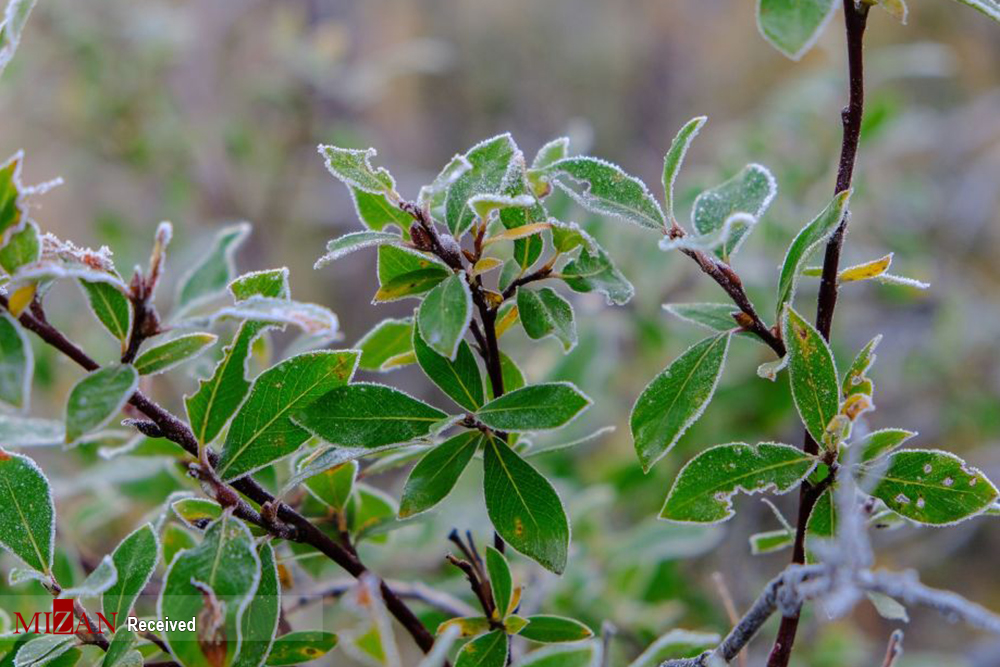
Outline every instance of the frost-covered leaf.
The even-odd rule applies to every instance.
[[[858,462],[863,463],[875,460],[895,450],[910,439],[916,436],[916,432],[903,429],[888,428],[871,432],[850,446],[860,451]]]
[[[907,277],[888,273],[883,273],[874,278],[875,281],[884,284],[903,286],[921,290],[925,290],[930,287],[930,283]]]
[[[509,134],[503,134],[484,141],[472,147],[464,156],[464,160],[471,167],[463,171],[448,185],[445,206],[445,221],[450,232],[457,239],[473,225],[477,215],[468,204],[472,197],[482,194],[502,194],[505,186],[510,180],[512,172],[518,169],[523,169],[523,157]]]
[[[592,253],[597,253],[597,242],[576,223],[568,223],[550,219],[549,223],[551,227],[553,245],[555,250],[561,253],[566,253],[577,247],[585,247]]]
[[[723,245],[715,250],[717,255],[727,261],[739,248],[748,233],[766,211],[777,192],[777,184],[771,172],[764,166],[757,164],[749,164],[733,177],[719,185],[703,192],[695,199],[692,215],[694,227],[700,236],[708,236],[720,232],[729,220],[741,215],[741,224],[730,231]]]
[[[501,266],[503,266],[504,262],[498,258],[492,257],[483,257],[475,263],[470,273],[470,277],[474,278],[489,272]]]
[[[568,157],[569,151],[569,137],[561,137],[550,141],[545,144],[538,150],[532,162],[531,169],[543,169],[557,161]]]
[[[671,659],[697,656],[703,652],[718,645],[720,638],[717,634],[678,629],[674,629],[659,637],[635,660],[627,667],[655,667],[665,660]]]
[[[589,641],[585,643],[577,643],[568,645],[560,644],[549,645],[529,653],[516,663],[517,667],[599,667],[601,663],[601,657],[603,653],[601,645],[598,641]]]
[[[817,537],[827,539],[833,538],[836,534],[837,520],[837,509],[833,495],[833,490],[827,489],[820,497],[815,504],[807,522],[807,539]]]
[[[199,497],[191,497],[177,500],[171,504],[171,509],[184,524],[198,530],[203,530],[213,521],[219,518],[222,513],[222,507],[215,501]]]
[[[8,312],[3,312],[0,316],[0,401],[14,408],[21,410],[27,409],[30,398],[31,382],[33,377],[34,359],[31,346],[21,327]],[[12,445],[6,440],[0,440],[3,444]]]
[[[959,2],[979,11],[993,20],[1000,22],[1000,1],[996,0],[956,0]]]
[[[571,618],[549,615],[534,615],[527,618],[528,623],[517,635],[535,642],[544,643],[556,643],[580,641],[592,637],[593,633],[587,626]]]
[[[450,268],[432,256],[417,251],[389,245],[379,246],[378,255],[378,275],[380,287],[374,298],[375,303],[392,301],[425,293],[439,283],[453,274]]]
[[[135,360],[134,365],[140,375],[152,375],[165,372],[190,359],[197,357],[217,341],[217,336],[210,333],[194,333],[179,336],[161,344],[148,349]]]
[[[853,395],[862,394],[871,397],[874,392],[874,382],[867,376],[867,372],[877,358],[874,352],[882,339],[882,335],[878,335],[865,345],[855,358],[844,377],[842,389],[843,398],[847,398]]]
[[[136,600],[149,581],[156,566],[159,553],[159,546],[155,530],[151,524],[145,524],[130,534],[115,548],[112,557],[117,573],[117,580],[103,593],[102,604],[103,612],[106,618],[122,625],[129,614]]]
[[[522,286],[517,291],[517,307],[520,320],[528,337],[537,340],[551,335],[561,342],[566,353],[573,349],[578,341],[573,309],[570,303],[551,288],[544,287],[536,291]]]
[[[347,384],[354,373],[359,355],[355,350],[338,351],[325,350],[306,353],[290,358],[261,373],[254,382],[252,389],[231,423],[216,470],[224,481],[233,480],[291,454],[309,438],[309,432],[292,422],[291,415],[297,410],[312,403],[332,390]]]
[[[13,275],[22,266],[36,262],[40,259],[41,245],[39,231],[37,226],[32,220],[26,220],[22,229],[12,232],[8,241],[0,250],[0,264],[7,273]]]
[[[251,227],[249,223],[243,222],[220,229],[213,239],[211,248],[208,253],[191,268],[181,279],[177,293],[176,302],[179,309],[189,308],[222,294],[235,275],[234,254],[250,233]]]
[[[679,303],[677,304],[663,304],[664,310],[681,319],[721,333],[732,331],[738,327],[733,315],[741,311],[732,304],[718,303]]]
[[[393,178],[385,168],[374,168],[369,161],[378,154],[374,148],[362,149],[349,149],[328,145],[320,145],[318,148],[320,155],[324,157],[326,167],[332,174],[350,188],[355,188],[373,194],[390,194],[394,192],[395,182]]]
[[[92,598],[101,595],[115,584],[119,575],[111,556],[105,556],[94,570],[79,584],[62,590],[59,596],[65,598],[69,597],[76,598]]]
[[[465,156],[456,154],[435,178],[431,184],[421,188],[418,195],[418,203],[429,208],[433,217],[442,221],[446,216],[445,207],[448,190],[457,179],[472,169],[472,165]]]
[[[486,425],[501,431],[515,432],[553,429],[558,428],[570,422],[591,403],[590,399],[579,391],[573,384],[566,382],[555,382],[531,385],[511,391],[498,398],[492,400],[481,408],[475,415]]]
[[[197,542],[192,534],[180,525],[173,523],[168,523],[163,527],[162,542],[162,550],[163,562],[168,567],[176,554],[182,551],[196,546]]]
[[[32,459],[19,454],[9,453],[0,448],[0,544],[30,567],[45,574],[51,574],[54,547],[55,511],[50,486],[47,479]]]
[[[449,359],[454,360],[458,351],[458,346],[470,324],[472,313],[472,301],[470,289],[464,278],[458,274],[453,274],[432,289],[423,300],[418,310],[417,319],[422,338],[433,350]]]
[[[458,631],[460,637],[475,637],[489,631],[490,625],[490,620],[484,616],[468,616],[452,618],[438,626],[437,634],[443,634],[449,630],[454,629]]]
[[[828,424],[837,416],[840,406],[838,376],[831,350],[819,332],[790,306],[787,305],[782,327],[789,357],[788,365],[792,394],[796,407],[804,425],[817,443],[823,443]]]
[[[781,494],[796,488],[802,480],[806,478],[816,465],[816,459],[796,447],[774,443],[763,443],[753,446],[743,443],[733,443],[709,448],[688,462],[679,473],[659,516],[670,521],[704,523],[719,523],[733,517],[732,498],[737,492],[752,493],[770,491]]]
[[[568,262],[561,270],[559,275],[570,288],[578,292],[598,291],[604,295],[609,305],[624,305],[630,300],[634,292],[634,288],[612,261],[603,248],[598,248],[593,254],[587,247],[582,247],[579,256]]]
[[[248,272],[236,278],[229,283],[228,289],[235,301],[240,302],[258,296],[286,299],[290,298],[290,291],[288,279],[289,270],[284,268]]]
[[[122,627],[116,630],[100,667],[141,667],[145,664],[142,654],[137,650],[133,649],[137,641],[135,633]]]
[[[253,596],[242,616],[241,638],[239,654],[232,664],[236,667],[260,667],[269,653],[277,631],[280,613],[280,596],[281,590],[273,547],[267,541],[260,543],[257,549],[260,562],[260,579]]]
[[[968,465],[954,454],[933,450],[898,450],[890,456],[884,473],[872,493],[895,512],[915,522],[932,525],[949,525],[974,516],[988,509],[998,498],[997,490],[981,471]]]
[[[467,643],[458,654],[455,663],[455,667],[502,667],[506,665],[508,650],[508,636],[501,630],[495,630]]]
[[[318,304],[298,302],[289,299],[263,296],[254,296],[220,310],[214,315],[214,319],[230,318],[277,325],[294,325],[309,334],[335,334],[338,330],[338,320],[335,314],[327,308]]]
[[[849,267],[840,271],[837,277],[838,282],[843,283],[861,281],[876,278],[887,271],[892,262],[893,254],[891,253],[878,259]]]
[[[792,546],[794,538],[794,534],[785,529],[776,530],[757,533],[750,536],[749,541],[752,555],[762,555],[772,553]]]
[[[779,278],[777,297],[777,313],[780,318],[785,304],[792,301],[797,282],[804,265],[822,243],[826,241],[842,220],[848,204],[850,190],[838,194],[825,209],[796,235],[786,253]]]
[[[26,211],[25,200],[25,189],[20,180],[21,169],[24,156],[23,151],[19,151],[0,166],[0,239],[9,231],[17,227],[24,220]],[[7,51],[10,46],[9,38],[12,36],[5,21],[0,28],[0,73],[13,51]],[[25,5],[30,3],[22,3],[9,2],[8,11],[15,4]]]
[[[686,350],[649,383],[637,399],[631,413],[630,426],[636,452],[646,472],[672,448],[684,433],[701,415],[711,399],[722,373],[731,338],[728,333],[704,339]]]
[[[119,289],[113,285],[105,282],[89,282],[81,280],[79,284],[85,295],[93,313],[100,322],[111,335],[124,344],[129,339],[133,317],[131,303],[126,295]]]
[[[894,18],[901,23],[906,25],[908,16],[908,7],[905,0],[876,0],[878,5],[887,12]],[[1000,11],[996,20],[1000,21]],[[1000,9],[1000,4],[996,4],[997,8]]]
[[[320,472],[306,480],[305,485],[309,492],[323,503],[339,512],[343,512],[351,496],[357,477],[359,466],[357,462],[352,460],[329,468]]]
[[[66,664],[73,665],[79,660],[79,651],[74,647],[78,639],[73,635],[44,634],[28,640],[17,652],[12,661],[13,667],[63,667],[62,659],[66,657],[71,658]]]
[[[201,667],[205,665],[230,665],[239,651],[241,618],[251,599],[261,577],[261,565],[250,533],[246,526],[227,512],[209,527],[201,543],[194,548],[176,555],[166,573],[157,608],[160,617],[178,620],[196,618],[196,629],[191,631],[186,628],[166,629],[162,635],[175,659],[184,667]]]
[[[665,217],[659,205],[642,181],[625,173],[620,167],[594,157],[570,157],[555,162],[544,168],[542,175],[556,184],[583,207],[597,214],[616,217],[640,226],[659,231],[666,230]]]
[[[2,73],[12,58],[19,44],[23,30],[31,11],[36,4],[36,0],[8,0],[3,22],[0,26],[0,73]]]
[[[488,576],[497,612],[500,619],[504,619],[512,609],[512,603],[514,599],[514,593],[513,580],[509,565],[504,555],[491,546],[486,546],[486,563]]]
[[[460,341],[453,361],[432,349],[423,339],[421,329],[413,326],[412,346],[417,362],[429,379],[459,405],[469,411],[475,411],[482,407],[484,402],[483,381],[479,366],[469,345],[464,340]]]
[[[86,434],[97,430],[108,424],[121,410],[137,388],[139,375],[135,368],[129,365],[111,365],[89,373],[73,387],[67,400],[65,419],[66,430],[65,443],[73,443]]]
[[[685,124],[674,138],[669,150],[665,156],[662,180],[664,191],[664,199],[667,219],[674,220],[674,188],[677,177],[687,152],[694,138],[707,121],[707,117],[701,116],[692,119]]]
[[[398,235],[392,233],[377,231],[362,231],[349,233],[327,243],[327,253],[314,263],[314,269],[319,269],[336,260],[360,249],[388,244],[398,244],[404,240]]]
[[[537,562],[547,569],[560,575],[567,563],[570,530],[568,519],[561,501],[551,483],[498,437],[488,433],[484,446],[484,493],[488,514],[497,533],[513,548]]]
[[[57,445],[65,442],[65,424],[61,421],[23,417],[0,414],[0,443],[8,447],[14,448]]]
[[[833,0],[758,0],[757,11],[758,27],[763,37],[785,56],[797,60],[812,47],[832,15],[837,3]]]
[[[380,322],[356,343],[353,347],[362,351],[359,363],[359,369],[370,371],[386,370],[382,367],[388,359],[412,351],[413,327],[413,318],[404,318],[402,319],[387,319]]]
[[[551,228],[551,224],[544,222],[526,224],[518,227],[514,227],[498,233],[488,238],[484,241],[484,245],[488,245],[500,241],[509,241],[521,239],[539,234]]]
[[[875,592],[867,592],[866,595],[879,615],[886,620],[894,621],[909,622],[909,617],[905,607],[893,598],[883,594]]]
[[[349,188],[359,218],[365,227],[374,231],[382,231],[391,225],[398,227],[403,233],[404,237],[408,238],[408,228],[413,219],[410,215],[402,210],[396,205],[384,194],[373,194],[357,188]]]
[[[364,447],[371,448],[408,441],[428,434],[437,422],[447,417],[445,413],[396,389],[379,384],[355,383],[327,392],[317,400],[292,413],[294,422],[327,442],[346,447]]]
[[[334,648],[338,642],[338,636],[331,632],[320,630],[307,630],[288,633],[276,639],[266,660],[265,664],[269,667],[283,667],[297,665],[321,658]]]
[[[513,196],[498,194],[481,194],[471,197],[468,201],[468,205],[475,213],[477,218],[483,221],[488,221],[493,212],[513,208],[527,208],[535,205],[535,198],[527,194],[521,194]],[[517,237],[505,237],[510,241]]]

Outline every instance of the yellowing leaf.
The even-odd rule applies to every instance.
[[[517,306],[515,305],[508,309],[498,320],[496,324],[496,330],[498,338],[502,336],[506,331],[518,321],[519,313]]]
[[[551,228],[552,224],[545,222],[528,224],[506,230],[489,238],[484,241],[484,245],[488,245],[497,241],[514,240],[534,235]]]
[[[838,276],[838,282],[842,283],[866,280],[874,278],[883,274],[890,266],[894,255],[890,253],[878,259],[850,267],[842,270]]]
[[[493,257],[483,257],[473,266],[471,274],[473,278],[477,276],[488,272],[498,267],[503,265],[503,260]]]
[[[8,308],[12,315],[19,317],[24,310],[28,307],[34,298],[37,286],[36,283],[30,283],[15,290],[9,298],[9,303]]]

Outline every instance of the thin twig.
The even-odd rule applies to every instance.
[[[739,617],[731,594],[726,584],[725,579],[721,572],[714,572],[712,576],[713,582],[722,601],[731,625],[735,626],[739,621]],[[748,658],[745,646],[738,654],[738,659],[740,667],[747,667]]]
[[[904,634],[902,630],[896,629],[891,633],[884,658],[881,667],[894,667],[897,660],[903,653],[903,642]]]
[[[472,616],[477,613],[474,608],[457,598],[432,588],[421,582],[409,582],[390,580],[388,584],[399,597],[420,602],[451,617],[461,617]],[[292,614],[321,601],[340,598],[356,585],[351,580],[341,580],[329,583],[321,589],[314,592],[297,596],[285,609],[286,614]]]

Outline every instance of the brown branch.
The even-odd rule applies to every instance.
[[[848,104],[841,112],[843,131],[839,165],[834,192],[838,193],[851,189],[859,142],[864,106],[864,82],[863,39],[867,23],[869,7],[866,3],[855,4],[855,0],[844,0],[845,26],[848,58],[849,96]],[[837,298],[837,275],[849,215],[846,213],[826,246],[817,306],[816,326],[822,336],[829,341]],[[787,667],[797,632],[800,614],[796,612],[782,618],[778,633],[767,663],[767,667]],[[820,494],[815,494],[811,485],[803,484],[800,493],[800,504],[792,563],[803,563],[805,535],[809,516]],[[805,452],[817,453],[819,448],[814,439],[806,432],[804,447]],[[832,484],[835,472],[831,470],[829,478]]]
[[[233,511],[237,517],[261,527],[279,537],[310,545],[325,555],[357,579],[368,571],[362,561],[350,550],[334,541],[303,516],[283,502],[275,505],[275,498],[248,475],[232,483],[231,487],[262,507],[269,506],[280,524],[267,519],[238,497]],[[136,391],[128,401],[153,422],[166,438],[176,443],[192,456],[198,457],[199,444],[188,425],[144,395],[141,391]],[[19,318],[20,324],[89,372],[100,367],[89,355],[48,322],[40,305],[32,308],[32,314],[23,313]],[[406,604],[383,580],[380,587],[387,608],[409,633],[424,652],[428,652],[434,644],[434,637]],[[0,307],[8,308],[8,299],[0,294]],[[214,466],[218,458],[214,452],[209,452],[209,462]]]

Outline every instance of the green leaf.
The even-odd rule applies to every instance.
[[[66,427],[66,444],[73,443],[86,434],[98,430],[110,422],[121,410],[137,388],[139,375],[135,368],[129,365],[113,365],[99,369],[88,374],[73,387],[67,401],[65,421]]]
[[[738,492],[751,493],[770,491],[781,495],[795,488],[806,478],[816,465],[816,459],[797,448],[785,444],[763,443],[753,446],[743,443],[732,443],[709,448],[688,462],[678,475],[662,509],[660,517],[671,521],[701,523],[720,523],[733,517],[732,496]]]
[[[77,281],[85,294],[92,311],[99,321],[111,335],[124,344],[129,339],[133,317],[131,303],[128,298],[121,290],[106,282],[89,282],[81,280]]]
[[[668,220],[674,220],[674,188],[677,177],[687,152],[693,140],[707,121],[707,117],[701,116],[692,119],[685,124],[674,138],[670,148],[665,156],[662,180],[664,191],[664,201]]]
[[[458,350],[453,361],[439,354],[424,341],[419,327],[413,327],[412,346],[417,362],[428,378],[459,405],[469,411],[477,411],[484,403],[483,380],[478,364],[470,347],[464,340],[459,342]]]
[[[724,245],[716,249],[716,254],[727,261],[735,254],[750,231],[767,209],[777,192],[777,184],[771,172],[764,166],[757,164],[749,164],[733,177],[716,187],[704,191],[695,199],[692,215],[694,227],[700,235],[707,236],[722,231],[727,221],[740,214],[746,222],[730,232]]]
[[[665,660],[697,656],[719,644],[720,638],[717,634],[692,631],[681,629],[674,629],[661,636],[656,640],[635,660],[628,667],[655,667]]]
[[[1000,2],[997,0],[956,0],[980,12],[996,21],[1000,22]]]
[[[834,502],[833,491],[828,488],[820,497],[815,504],[807,522],[807,538],[817,537],[827,539],[835,537],[837,523],[836,506]]]
[[[625,173],[620,167],[594,157],[571,157],[554,162],[543,170],[543,174],[587,210],[602,215],[616,217],[640,226],[665,232],[666,226],[663,212],[642,181]]]
[[[201,667],[207,664],[231,664],[240,647],[241,617],[250,601],[261,577],[261,564],[250,533],[246,526],[229,513],[225,513],[209,527],[201,543],[195,548],[182,552],[175,557],[167,571],[159,598],[158,613],[161,618],[184,620],[194,617],[198,620],[195,631],[184,629],[166,629],[162,635],[175,659],[184,667]],[[221,653],[221,659],[211,661],[204,650]],[[211,628],[213,616],[218,618],[218,628]]]
[[[557,644],[547,646],[529,653],[518,663],[518,667],[590,667],[599,664],[602,652],[599,643],[591,641],[584,644],[563,645]]]
[[[273,548],[269,542],[262,542],[257,550],[260,561],[261,576],[253,597],[242,616],[241,640],[239,654],[233,663],[234,667],[258,667],[263,664],[273,643],[278,627],[280,612],[280,586]]]
[[[153,525],[147,523],[131,533],[115,549],[111,557],[118,574],[116,582],[104,592],[102,599],[102,607],[104,615],[115,624],[116,629],[123,626],[136,600],[148,583],[156,566],[159,553],[159,545]]]
[[[336,260],[360,249],[387,244],[397,244],[404,241],[398,234],[376,231],[353,232],[330,241],[327,245],[327,253],[314,263],[314,269],[319,269]]]
[[[24,156],[23,151],[18,151],[0,167],[0,236],[5,235],[7,231],[18,226],[24,218],[26,209],[24,199],[24,188],[20,181],[21,168]],[[9,30],[5,21],[0,31],[0,73],[13,53],[13,48],[16,48],[16,39],[11,42],[13,35]]]
[[[721,333],[729,332],[738,327],[733,315],[740,312],[733,304],[717,303],[677,303],[677,304],[663,304],[663,309],[680,319],[706,328]]]
[[[214,501],[204,498],[192,497],[178,500],[171,504],[171,508],[178,518],[188,526],[202,531],[213,521],[219,518],[222,513],[222,507]]]
[[[216,470],[224,481],[230,481],[254,471],[296,451],[309,437],[309,433],[292,421],[291,416],[295,411],[312,403],[332,390],[347,384],[353,375],[359,355],[356,350],[336,351],[323,350],[306,353],[288,359],[266,370],[257,377],[249,394],[231,423]]]
[[[37,225],[32,220],[26,220],[22,229],[11,234],[8,241],[0,250],[0,264],[7,273],[12,275],[21,267],[38,261],[41,253],[41,244]]]
[[[551,288],[544,287],[536,291],[521,287],[517,290],[517,304],[519,316],[526,333],[531,338],[537,340],[551,335],[561,341],[566,354],[574,348],[578,340],[573,308],[570,303]]]
[[[454,628],[458,630],[460,637],[474,637],[488,632],[490,628],[490,620],[484,616],[470,616],[466,617],[458,617],[450,619],[442,623],[437,630],[438,635],[444,635],[449,629]]]
[[[234,254],[250,233],[251,227],[249,223],[242,222],[219,230],[212,242],[212,246],[208,253],[199,261],[181,278],[176,301],[179,309],[187,309],[222,294],[235,275]]]
[[[568,157],[569,149],[569,137],[561,137],[548,142],[539,149],[535,156],[531,165],[532,169],[543,169],[557,161]]]
[[[359,363],[359,370],[376,371],[384,370],[383,365],[390,359],[413,350],[413,318],[404,318],[402,319],[386,319],[382,321],[360,339],[353,347],[362,351]]]
[[[432,183],[419,189],[418,202],[421,206],[429,208],[434,219],[444,219],[446,215],[445,206],[449,188],[460,177],[472,169],[472,165],[464,155],[456,154],[436,177]]]
[[[0,73],[2,73],[13,56],[19,43],[24,26],[37,0],[10,0],[7,5],[4,22],[0,28]]]
[[[83,581],[71,587],[63,588],[58,597],[65,598],[94,598],[101,595],[115,584],[119,576],[111,556],[105,555],[100,562],[87,576]]]
[[[182,527],[174,523],[170,523],[165,526],[163,530],[162,543],[162,552],[164,564],[169,567],[177,553],[194,547],[197,543],[193,535],[188,531]]]
[[[315,335],[322,334],[335,334],[338,329],[338,320],[335,314],[327,308],[317,304],[294,301],[289,299],[261,296],[253,296],[234,305],[222,309],[216,312],[214,319],[231,318],[283,326],[291,324],[299,328],[306,333]]]
[[[504,619],[512,610],[511,605],[513,601],[514,590],[511,572],[505,556],[492,546],[486,545],[486,562],[488,577],[497,611],[500,619]]]
[[[777,297],[777,314],[780,319],[785,304],[792,301],[799,276],[806,263],[822,243],[826,241],[840,223],[847,209],[850,191],[838,193],[826,208],[797,234],[786,252],[779,279]]]
[[[465,159],[471,167],[461,172],[448,187],[445,205],[445,221],[452,235],[457,239],[469,229],[476,220],[476,215],[468,204],[472,197],[482,194],[501,194],[504,186],[509,180],[508,176],[516,168],[523,169],[523,157],[509,134],[503,134],[474,145],[465,155]]]
[[[459,653],[455,663],[455,667],[505,667],[508,653],[508,637],[502,630],[495,630],[467,643]]]
[[[867,376],[867,372],[876,359],[874,352],[882,338],[880,334],[871,340],[857,355],[845,375],[842,388],[843,398],[858,394],[863,394],[871,397],[874,392],[874,382]]]
[[[597,291],[605,295],[608,305],[623,305],[630,301],[634,293],[633,286],[618,269],[604,250],[598,247],[593,254],[587,247],[583,247],[577,257],[569,261],[561,270],[559,275],[568,286],[575,291],[584,293]]]
[[[54,545],[55,511],[49,482],[33,460],[20,454],[10,453],[0,449],[0,544],[30,567],[47,575],[51,573]]]
[[[752,555],[762,555],[776,552],[792,546],[794,538],[794,535],[786,529],[781,529],[770,531],[762,532],[751,535],[749,539],[751,551]]]
[[[45,634],[29,640],[17,653],[13,662],[14,667],[65,667],[61,659],[75,649],[76,637],[72,635],[67,636],[63,635]],[[77,651],[72,661],[67,664],[74,665],[79,658],[79,652]]]
[[[349,461],[329,468],[311,477],[305,482],[305,486],[315,497],[328,506],[340,512],[346,507],[354,487],[359,467],[357,461]]]
[[[325,164],[329,172],[350,188],[354,188],[373,194],[393,194],[395,186],[395,180],[385,168],[373,168],[369,161],[378,154],[374,148],[362,149],[347,149],[329,145],[320,145],[318,148],[320,155],[324,157]]]
[[[330,391],[314,402],[293,412],[293,418],[296,423],[327,442],[346,447],[364,447],[371,448],[408,441],[429,434],[436,423],[447,417],[445,413],[400,391],[384,385],[365,383],[354,383]]]
[[[289,270],[284,268],[248,272],[229,282],[228,288],[235,301],[239,302],[258,296],[286,299],[290,298],[290,289],[288,279]]]
[[[419,308],[417,320],[422,337],[431,348],[449,359],[454,360],[458,350],[458,346],[470,324],[472,313],[472,302],[470,289],[464,278],[458,274],[453,274],[431,290],[424,299]]]
[[[384,194],[372,194],[356,188],[350,188],[351,195],[359,218],[366,227],[374,231],[382,231],[390,225],[396,225],[403,233],[408,239],[408,228],[413,221],[412,217],[390,201]]]
[[[135,360],[134,365],[140,375],[153,375],[165,372],[201,354],[217,341],[217,336],[210,333],[194,333],[179,336],[145,351]]]
[[[501,362],[501,370],[503,381],[503,387],[505,392],[510,392],[522,388],[527,384],[523,372],[514,360],[501,350],[500,354]],[[486,399],[491,401],[494,397],[492,383],[486,382]]]
[[[376,303],[386,302],[423,294],[453,274],[449,267],[435,258],[420,252],[391,245],[383,245],[378,248],[378,275],[380,287],[373,300]]]
[[[309,630],[288,633],[276,639],[273,645],[265,663],[269,667],[285,667],[315,660],[325,655],[337,645],[338,637],[335,633],[319,630]]]
[[[477,412],[477,417],[487,426],[501,431],[518,432],[553,429],[558,428],[570,422],[591,403],[590,399],[579,391],[572,383],[563,382],[530,385],[507,393],[500,397],[490,401]]]
[[[690,347],[650,382],[637,399],[631,413],[630,426],[637,454],[646,472],[676,444],[686,431],[703,413],[714,393],[723,369],[731,338],[729,334],[720,334],[703,340]]]
[[[30,400],[31,382],[33,377],[34,361],[31,345],[20,326],[8,312],[4,311],[0,316],[0,401],[14,408],[27,410]],[[10,445],[9,441],[3,440],[4,443]]]
[[[484,447],[484,494],[488,514],[497,533],[513,548],[556,574],[561,574],[566,567],[570,534],[569,523],[562,503],[551,483],[500,439],[488,434]]]
[[[578,247],[585,247],[592,252],[597,252],[597,245],[594,239],[576,223],[568,223],[552,219],[547,222],[551,225],[552,240],[554,249],[561,253],[566,253]]]
[[[890,455],[885,473],[871,493],[884,502],[893,511],[915,522],[932,525],[950,525],[974,516],[988,509],[998,498],[997,490],[981,471],[968,465],[954,454],[935,450],[900,450]]]
[[[15,448],[63,444],[65,440],[65,429],[63,421],[21,417],[0,414],[0,442],[9,447]]]
[[[549,615],[535,615],[527,618],[528,624],[517,634],[532,641],[543,643],[551,643],[572,642],[587,639],[593,636],[593,632],[587,626],[571,618]]]
[[[144,663],[141,653],[133,648],[137,641],[135,633],[126,629],[125,627],[117,628],[102,662],[100,667],[141,667]]]
[[[386,536],[381,529],[394,523],[398,513],[398,507],[392,497],[378,489],[359,483],[352,495],[348,510],[348,527],[353,537],[358,541],[367,538],[379,543],[386,542]]]
[[[857,448],[861,452],[858,463],[865,463],[876,460],[895,450],[911,438],[917,436],[916,432],[903,429],[888,428],[875,431],[870,433],[851,445],[852,448]]]
[[[758,0],[757,11],[758,28],[764,38],[783,54],[796,61],[812,47],[832,15],[836,6],[835,0]]]
[[[803,423],[817,443],[824,443],[827,426],[839,412],[839,383],[833,356],[828,344],[814,327],[804,319],[789,305],[786,310],[782,327],[789,357],[788,366],[793,399]]]

